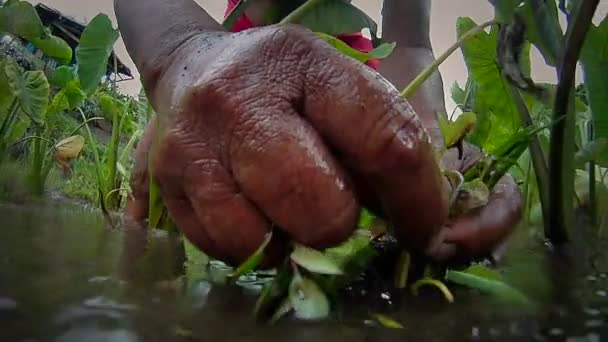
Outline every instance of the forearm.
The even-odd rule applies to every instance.
[[[203,32],[216,32],[223,31],[222,26],[215,21],[208,13],[192,0],[115,0],[114,5],[119,28],[129,54],[135,63],[143,78],[152,78],[158,74],[168,56],[187,40],[194,36]]]
[[[397,47],[391,56],[381,63],[380,72],[399,89],[403,89],[410,82],[435,59],[430,40],[430,22],[431,0],[384,0],[382,30],[384,40],[397,43]],[[436,117],[437,113],[443,114],[445,110],[443,84],[440,74],[436,71],[418,90],[409,100],[431,136],[433,144],[436,149],[443,146],[443,140]]]

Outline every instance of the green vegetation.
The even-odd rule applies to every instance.
[[[471,144],[482,149],[484,156],[478,164],[463,174],[455,170],[442,170],[452,186],[451,215],[459,215],[485,204],[493,188],[507,172],[518,180],[524,200],[524,226],[544,226],[544,237],[558,247],[568,242],[572,233],[576,208],[586,209],[599,234],[608,223],[608,24],[608,17],[597,26],[591,22],[598,0],[569,1],[567,7],[561,8],[553,1],[529,0],[493,0],[495,18],[479,25],[469,18],[459,18],[456,24],[457,42],[403,89],[402,96],[409,99],[449,55],[460,49],[466,63],[468,75],[464,88],[455,82],[450,91],[459,113],[437,113],[446,148],[436,153],[438,159],[449,149]],[[62,64],[49,75],[40,70],[25,70],[9,57],[0,55],[0,161],[3,197],[41,197],[51,188],[94,202],[108,218],[124,205],[133,149],[150,117],[150,108],[144,98],[130,98],[117,93],[116,84],[101,81],[118,35],[107,16],[100,14],[91,21],[83,33],[75,55],[77,66],[68,65],[73,58],[71,48],[44,28],[32,6],[26,1],[10,1],[0,8],[0,32],[26,39]],[[373,241],[391,232],[389,227],[371,227],[379,220],[365,208],[355,234],[341,245],[320,252],[294,243],[292,252],[260,294],[255,310],[257,316],[273,322],[292,311],[300,319],[321,319],[330,314],[334,295],[368,267],[378,252],[371,246]],[[377,38],[377,23],[346,0],[310,0],[295,8],[272,8],[268,15],[270,22],[297,23],[307,26],[343,54],[364,63],[371,59],[389,57],[396,44]],[[466,286],[518,305],[529,305],[531,301],[499,274],[478,264],[450,268],[414,258],[405,250],[395,262],[394,286],[417,294],[421,287],[434,287],[450,302],[457,300],[448,286]],[[149,226],[168,230],[173,227],[157,185],[150,182]],[[555,68],[558,84],[537,84],[531,79],[530,50],[533,45],[541,52],[547,65]],[[357,51],[333,37],[338,33],[359,31],[369,29],[376,48],[367,54]],[[257,252],[227,277],[235,281],[260,266],[270,233]],[[251,1],[242,0],[223,23],[229,29]],[[400,324],[383,315],[373,314],[373,318],[384,326],[400,328]],[[582,64],[584,84],[574,85],[576,63]],[[105,136],[96,125],[102,122],[112,127]],[[196,251],[187,243],[189,259],[200,258]],[[563,32],[558,19],[563,14],[567,19],[567,30]],[[413,276],[412,266],[421,266],[425,274]]]

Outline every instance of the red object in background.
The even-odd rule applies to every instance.
[[[360,33],[351,33],[349,34],[343,34],[336,37],[351,47],[365,53],[369,52],[374,48],[371,40],[366,38]],[[245,15],[242,15],[236,22],[231,32],[238,32],[255,27],[255,24],[250,21]],[[226,17],[238,3],[240,0],[228,0],[228,6],[225,13]],[[379,59],[368,60],[366,64],[374,69],[378,70],[379,64]]]

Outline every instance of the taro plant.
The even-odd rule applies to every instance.
[[[28,179],[34,194],[42,194],[52,165],[57,163],[64,173],[69,172],[68,162],[79,154],[85,143],[83,136],[76,135],[84,125],[87,130],[89,142],[93,148],[100,205],[104,212],[117,209],[120,205],[120,193],[122,181],[128,175],[119,162],[125,163],[129,152],[139,132],[135,132],[123,152],[119,155],[120,130],[126,118],[125,112],[126,104],[111,95],[98,92],[100,83],[106,72],[107,64],[114,44],[118,38],[118,31],[112,27],[111,21],[106,15],[100,14],[89,23],[83,32],[76,50],[76,66],[61,65],[48,77],[41,71],[23,71],[12,61],[6,58],[0,62],[0,88],[9,90],[2,93],[0,100],[3,117],[0,135],[0,146],[3,158],[10,144],[31,142],[31,166]],[[10,1],[0,8],[0,31],[29,40],[47,55],[56,59],[61,63],[71,62],[73,56],[71,47],[61,39],[52,35],[43,25],[34,8],[26,1]],[[102,118],[83,118],[82,123],[63,140],[57,142],[52,139],[54,132],[61,129],[59,115],[66,111],[78,109],[86,99],[96,98],[105,117],[109,117],[112,124],[112,135],[104,157],[100,158],[97,145],[88,123]],[[33,135],[19,139],[31,123]]]
[[[461,112],[453,121],[443,113],[437,113],[446,148],[437,152],[437,159],[448,149],[469,144],[480,147],[485,156],[475,166],[463,174],[453,170],[443,170],[452,187],[450,214],[457,215],[485,204],[494,186],[509,171],[521,182],[528,218],[533,210],[540,211],[546,237],[558,245],[568,240],[568,228],[572,226],[574,205],[585,193],[574,191],[575,180],[586,172],[588,200],[593,213],[598,213],[598,185],[606,176],[606,120],[607,72],[608,24],[606,18],[598,27],[590,23],[598,0],[571,1],[561,9],[566,14],[568,25],[565,36],[559,23],[557,2],[550,0],[490,0],[496,10],[495,18],[478,25],[471,18],[459,18],[457,24],[458,41],[403,89],[402,96],[409,99],[448,56],[460,48],[470,74],[463,90],[457,83],[452,88],[452,96]],[[391,233],[388,227],[369,229],[374,215],[363,208],[359,228],[352,237],[339,246],[319,252],[294,243],[292,252],[260,295],[255,310],[256,315],[275,321],[292,310],[299,318],[316,319],[325,317],[330,313],[331,296],[355,276],[368,268],[376,253],[371,242],[380,235]],[[279,4],[269,10],[268,23],[296,23],[306,26],[344,54],[361,62],[389,56],[395,44],[384,43],[377,36],[377,24],[347,0],[310,0],[298,2],[300,6]],[[532,302],[497,273],[476,263],[463,269],[448,269],[443,265],[427,264],[426,260],[414,260],[405,250],[395,262],[395,288],[409,288],[415,295],[422,286],[435,286],[450,303],[455,298],[443,281],[474,288],[511,302],[526,306]],[[557,68],[558,84],[537,84],[531,79],[530,50],[532,45],[540,50],[548,64]],[[367,54],[355,50],[333,37],[344,32],[355,32],[369,28],[376,49]],[[263,256],[265,246],[272,237],[270,233],[263,245],[231,275],[233,279],[255,270]],[[574,98],[574,66],[578,60],[584,67],[583,95]],[[242,0],[226,18],[224,25],[228,30],[253,0]],[[150,217],[160,217],[167,214],[159,194],[153,191],[156,185],[152,181],[150,193],[155,194]],[[410,265],[421,264],[425,270],[421,278],[410,279]],[[574,171],[575,162],[581,170]]]

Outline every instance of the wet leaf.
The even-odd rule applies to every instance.
[[[265,238],[262,243],[255,252],[236,269],[235,272],[231,273],[228,277],[233,278],[237,278],[247,273],[255,270],[259,266],[262,261],[264,257],[264,251],[267,246],[272,238],[272,230],[266,234]]]
[[[336,262],[323,253],[314,249],[296,243],[290,257],[292,261],[293,261],[300,266],[314,273],[333,275],[341,275],[344,273]]]
[[[82,33],[78,47],[76,49],[76,55],[78,63],[78,74],[82,88],[89,95],[94,92],[107,70],[108,60],[111,54],[114,44],[119,36],[118,30],[113,28],[110,19],[104,14],[99,14],[89,23]]]
[[[423,286],[432,286],[438,289],[449,303],[453,303],[454,299],[453,295],[444,283],[436,279],[425,277],[418,280],[413,284],[411,288],[413,294],[418,296],[419,288]]]
[[[529,304],[530,302],[526,296],[516,289],[500,280],[488,278],[485,274],[481,275],[478,273],[469,273],[462,271],[448,270],[446,274],[446,280],[454,283],[476,289],[488,294],[492,294],[498,298],[514,304],[525,305]]]
[[[394,329],[404,329],[404,326],[398,322],[391,318],[383,314],[375,313],[370,315],[370,316],[384,327]]]
[[[328,317],[329,315],[330,307],[328,299],[322,290],[313,280],[304,277],[296,272],[289,287],[289,299],[294,310],[294,314],[296,318],[304,320],[320,320]]]
[[[79,135],[75,135],[64,139],[59,142],[55,145],[57,159],[66,160],[72,159],[78,156],[82,150],[85,144],[85,138]]]
[[[321,38],[327,42],[332,46],[342,53],[360,62],[365,63],[372,59],[383,59],[388,57],[393,51],[396,46],[396,42],[390,43],[385,43],[379,46],[368,53],[362,52],[353,48],[344,42],[332,36],[321,32],[315,33]]]
[[[17,66],[12,63],[7,63],[5,67],[5,73],[12,90],[18,100],[20,109],[30,117],[35,122],[39,124],[44,123],[48,104],[48,100],[50,89],[47,79],[42,71],[29,71],[22,73]]]

